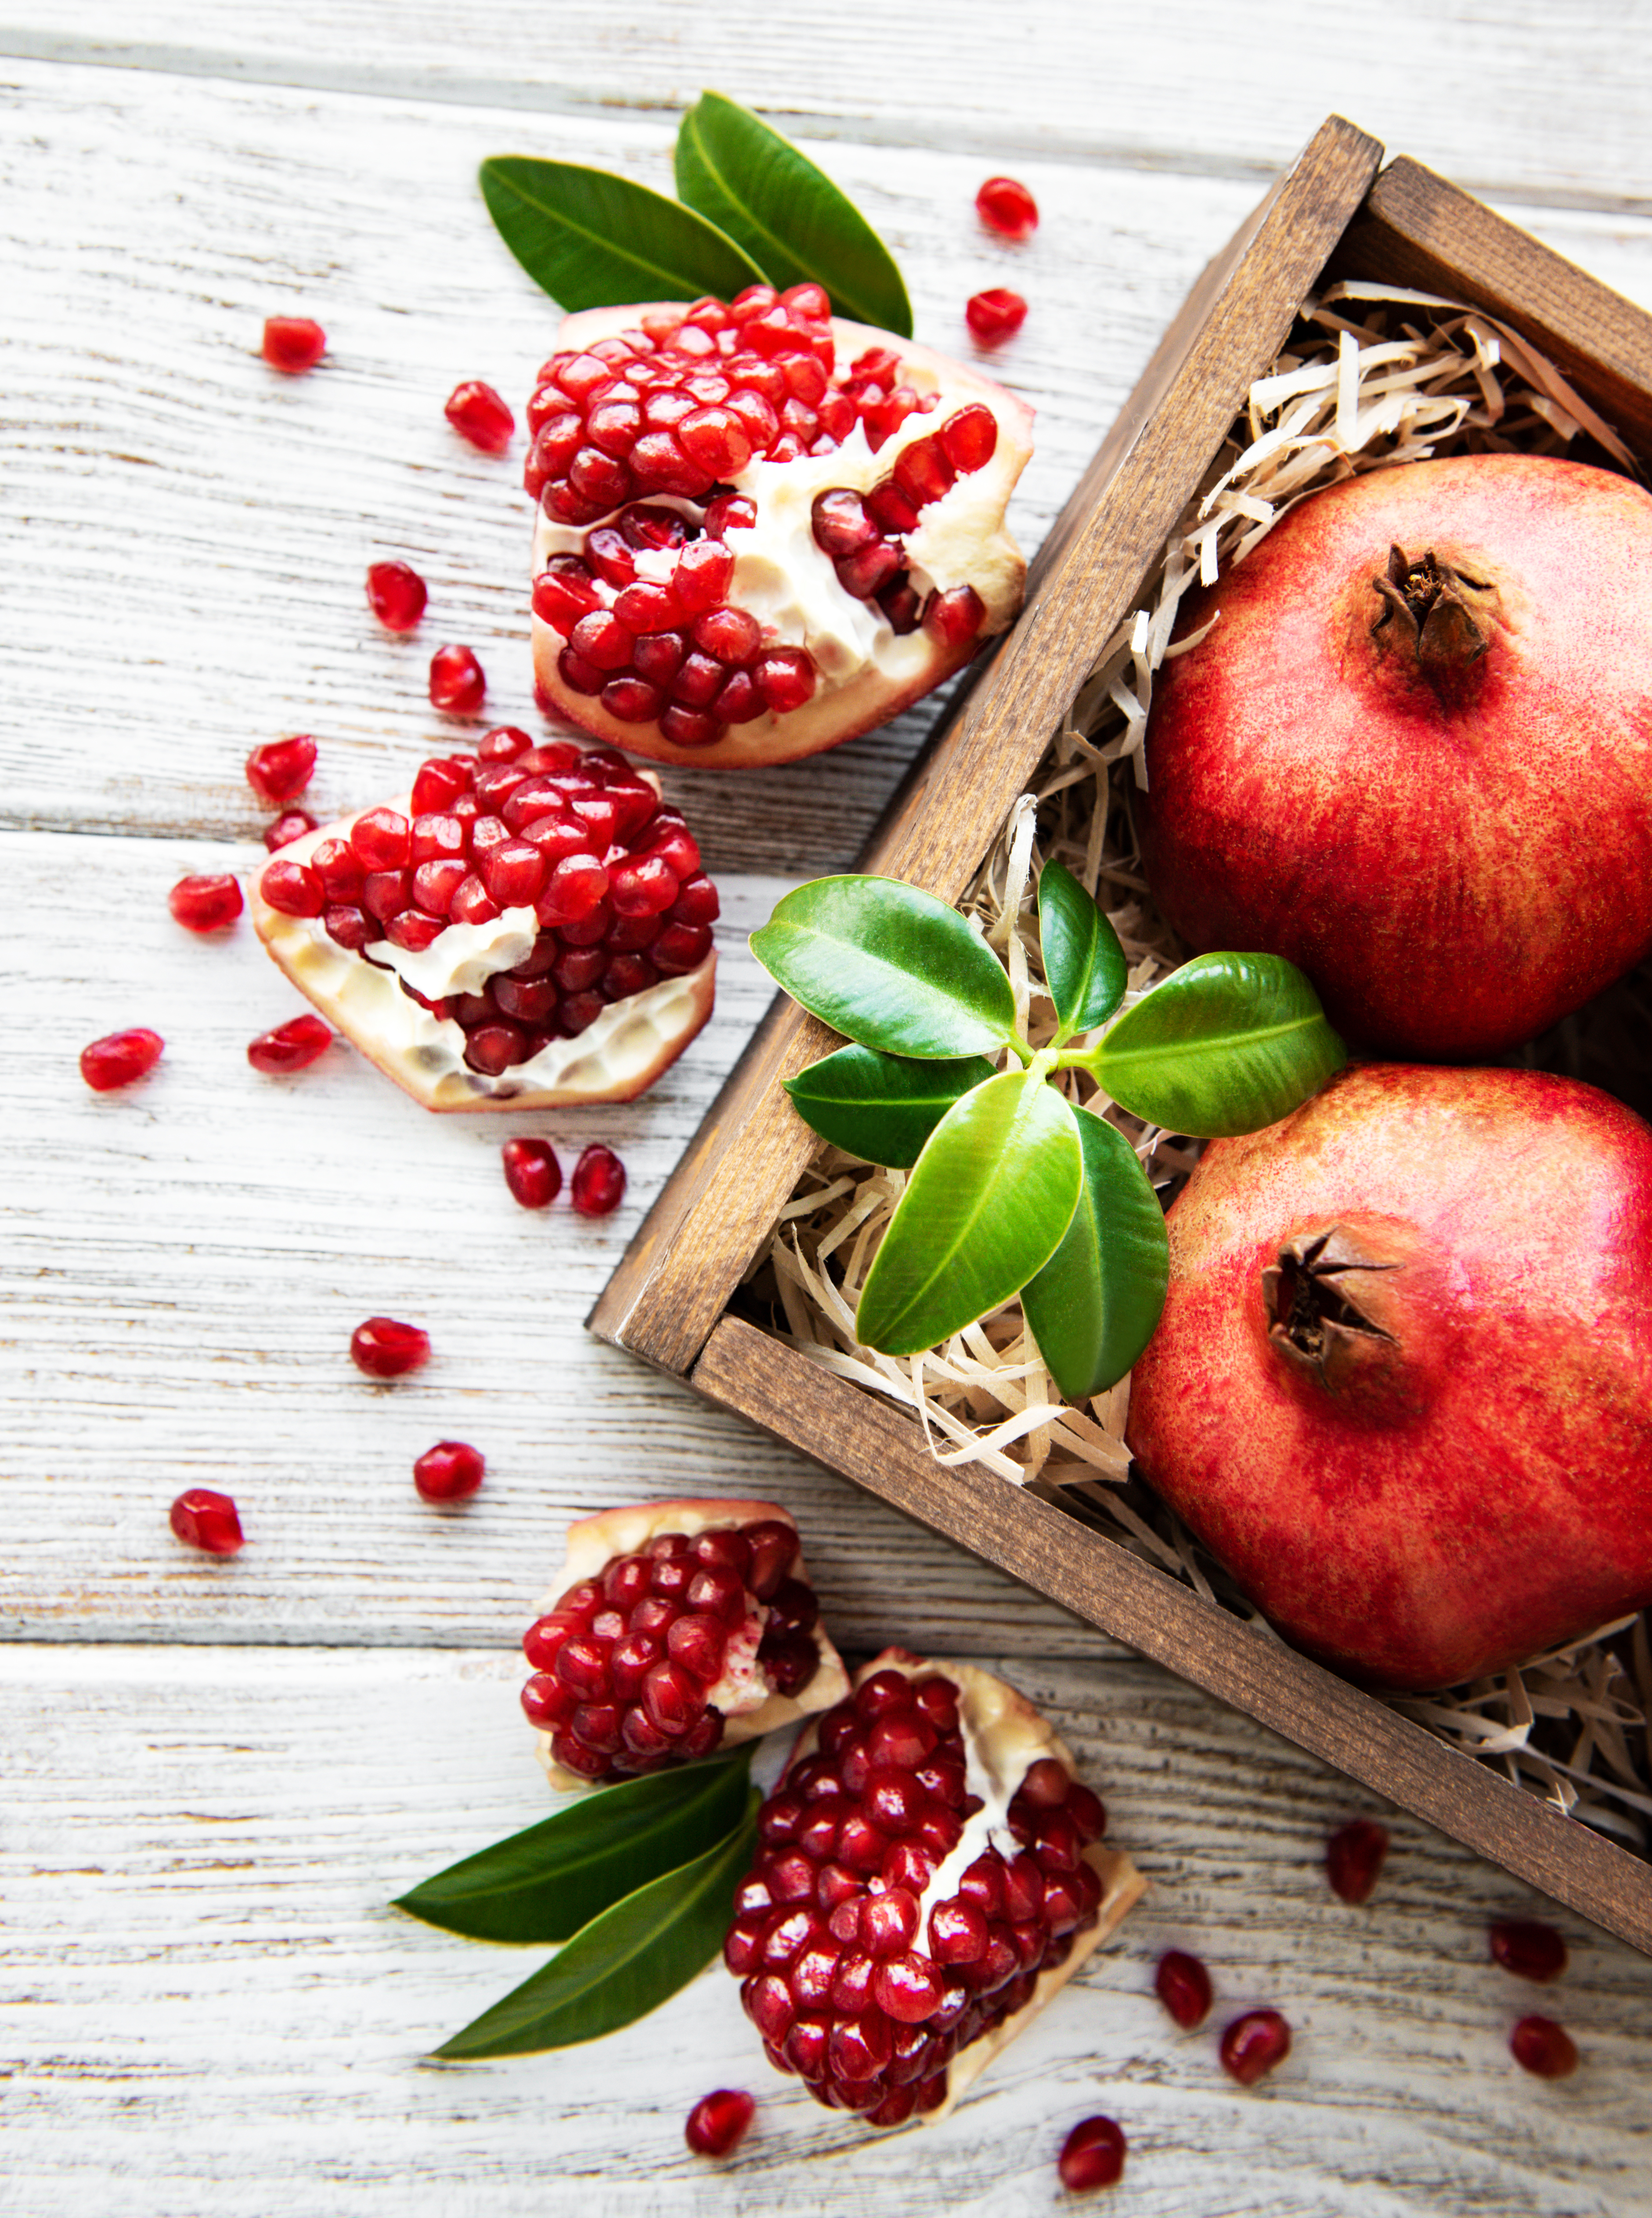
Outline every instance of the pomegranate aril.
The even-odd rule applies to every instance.
[[[580,618],[597,610],[602,604],[594,582],[574,557],[555,555],[534,580],[531,604],[534,615],[566,638]]]
[[[725,727],[714,715],[705,711],[687,708],[674,701],[663,712],[659,721],[661,734],[675,745],[687,748],[697,748],[713,745],[724,735]]]
[[[521,1696],[522,1707],[530,1723],[541,1730],[548,1730],[571,1712],[573,1704],[566,1691],[551,1672],[541,1672],[525,1682]]]
[[[600,698],[603,708],[620,723],[640,724],[654,722],[665,704],[665,695],[660,687],[645,681],[640,676],[625,675],[609,680],[603,688]]]
[[[269,366],[287,375],[300,374],[312,369],[325,351],[326,339],[323,328],[312,319],[278,316],[267,319],[263,325],[261,350]]]
[[[412,789],[411,805],[415,819],[429,814],[455,809],[461,797],[469,795],[473,772],[472,765],[465,758],[429,759],[420,767]]]
[[[756,505],[748,497],[736,493],[716,495],[708,504],[704,513],[703,530],[707,538],[721,540],[729,530],[751,530],[757,523]]]
[[[377,808],[363,813],[356,821],[350,834],[350,848],[364,872],[399,871],[409,863],[412,852],[411,828],[406,817],[387,808]]]
[[[361,901],[363,908],[383,926],[411,904],[411,873],[393,870],[368,872],[363,881]]]
[[[837,577],[845,592],[858,599],[869,600],[891,582],[901,567],[901,554],[896,546],[879,537],[851,554],[838,558],[834,566]]]
[[[983,468],[997,449],[998,422],[992,410],[978,401],[954,412],[943,424],[937,436],[948,463],[959,476]]]
[[[550,870],[535,904],[535,914],[541,925],[566,927],[603,914],[605,927],[609,874],[593,855],[576,852],[556,862]]]
[[[273,852],[317,828],[316,820],[306,810],[288,810],[267,827],[263,836],[266,849]]]
[[[468,646],[451,644],[439,647],[432,656],[429,675],[429,697],[433,705],[443,712],[461,716],[474,715],[480,709],[486,693],[486,678],[478,658]]]
[[[1488,1929],[1490,1955],[1505,1970],[1526,1979],[1544,1984],[1556,1978],[1566,1967],[1568,1958],[1567,1942],[1558,1930],[1544,1922],[1531,1920],[1505,1920],[1493,1923]]]
[[[712,949],[712,936],[708,927],[670,924],[650,945],[650,957],[657,971],[663,976],[683,976],[700,966]]]
[[[571,1183],[571,1199],[573,1206],[582,1216],[598,1217],[612,1213],[622,1201],[626,1183],[625,1169],[617,1156],[603,1143],[592,1143],[585,1149],[577,1162]]]
[[[326,907],[322,920],[326,935],[337,945],[353,952],[361,952],[381,937],[376,926],[358,906],[337,904]]]
[[[585,433],[587,442],[603,454],[621,463],[628,455],[643,430],[643,414],[634,400],[616,396],[606,398],[592,410],[585,420]]]
[[[176,883],[168,895],[168,908],[175,920],[195,932],[204,933],[219,931],[231,925],[242,913],[244,902],[241,887],[233,875],[223,874],[186,877]]]
[[[617,864],[609,873],[609,899],[615,913],[621,917],[659,916],[676,901],[679,882],[667,863],[659,856],[647,855]]]
[[[508,447],[515,431],[515,418],[508,405],[492,387],[480,380],[469,380],[455,387],[444,405],[444,414],[451,426],[480,451],[500,455]]]
[[[170,1513],[170,1529],[180,1540],[206,1553],[220,1556],[233,1555],[244,1543],[236,1503],[229,1496],[201,1487],[186,1490],[172,1503]]]
[[[257,747],[248,755],[244,765],[246,779],[261,802],[277,807],[295,796],[307,786],[314,769],[318,748],[312,737],[301,734]]]
[[[924,630],[938,643],[952,650],[963,646],[976,638],[985,615],[985,606],[973,587],[967,584],[932,593],[925,608],[922,621]]]
[[[676,431],[678,442],[690,462],[710,472],[714,479],[734,477],[752,458],[753,443],[749,429],[731,408],[714,404],[685,415]]]
[[[894,537],[914,529],[919,520],[919,510],[891,478],[880,481],[865,498],[868,512],[878,529],[887,536]]]
[[[1389,1851],[1389,1837],[1387,1829],[1374,1820],[1360,1818],[1344,1825],[1330,1837],[1326,1849],[1326,1869],[1329,1887],[1340,1899],[1352,1905],[1362,1905],[1369,1900],[1378,1881]]]
[[[1545,2017],[1532,2015],[1521,2019],[1512,2030],[1509,2041],[1510,2051],[1523,2069],[1538,2076],[1553,2079],[1567,2077],[1576,2070],[1580,2059],[1575,2042],[1562,2027]]]
[[[815,666],[807,650],[800,647],[773,647],[763,653],[753,666],[752,676],[767,709],[773,714],[786,714],[804,705],[814,696],[818,681]]]
[[[541,1209],[554,1202],[561,1187],[561,1171],[551,1143],[536,1138],[514,1138],[503,1143],[502,1154],[504,1178],[513,1199],[525,1209]]]
[[[1024,297],[1008,288],[989,288],[972,296],[966,304],[965,315],[968,328],[980,344],[990,347],[1000,344],[1019,330],[1026,317],[1027,304]]]
[[[973,1964],[981,1961],[988,1945],[988,1920],[978,1905],[959,1896],[937,1905],[931,1914],[929,1924],[929,1949],[936,1962],[948,1966]]]
[[[733,575],[734,560],[733,552],[716,539],[704,538],[685,548],[678,558],[671,579],[671,594],[683,610],[690,614],[706,613],[724,603]]]
[[[1241,2085],[1253,2085],[1287,2057],[1291,2045],[1290,2029],[1282,2014],[1270,2009],[1259,2009],[1244,2014],[1227,2026],[1220,2041],[1219,2054],[1222,2068]]]
[[[835,558],[852,554],[880,536],[878,524],[868,514],[862,495],[851,488],[839,487],[824,490],[814,498],[811,515],[812,533],[816,543],[828,554]]]
[[[739,2091],[719,2090],[702,2098],[690,2111],[684,2129],[685,2141],[690,2151],[697,2154],[719,2158],[730,2154],[747,2132],[755,2112],[754,2098]]]
[[[990,229],[1009,239],[1022,239],[1030,237],[1038,226],[1039,216],[1036,199],[1024,183],[1004,175],[989,177],[980,188],[975,197],[975,207],[981,221]]]
[[[442,1502],[467,1498],[479,1489],[485,1475],[485,1459],[480,1452],[465,1442],[445,1440],[437,1443],[418,1458],[412,1467],[416,1490],[427,1501]]]
[[[1063,2186],[1072,2192],[1086,2192],[1117,2184],[1123,2175],[1127,2147],[1124,2134],[1114,2121],[1101,2115],[1081,2120],[1066,2136],[1056,2165]]]
[[[256,1070],[267,1075],[287,1075],[301,1069],[316,1061],[331,1043],[332,1032],[319,1016],[306,1013],[251,1040],[246,1050],[247,1063]]]
[[[1201,2023],[1210,2010],[1213,1992],[1209,1972],[1202,1961],[1186,1951],[1169,1950],[1160,1956],[1155,1972],[1154,1988],[1164,2007],[1179,2027],[1189,2031]]]
[[[500,912],[480,876],[472,871],[462,881],[453,895],[448,914],[455,922],[480,925],[497,920]]]
[[[399,1378],[420,1368],[430,1358],[431,1346],[429,1333],[418,1326],[382,1317],[374,1317],[359,1325],[352,1334],[349,1349],[353,1361],[367,1375],[381,1379]]]
[[[259,883],[262,898],[270,907],[283,914],[303,919],[319,915],[327,901],[322,882],[312,870],[300,864],[277,859],[265,867]]]
[[[467,1033],[464,1058],[467,1066],[486,1075],[496,1075],[528,1060],[534,1051],[535,1044],[529,1033],[522,1026],[504,1019],[495,1023],[484,1023]]]
[[[895,462],[893,474],[895,486],[919,509],[940,499],[955,481],[956,472],[940,437],[931,434],[914,442],[902,451]]]
[[[398,560],[371,564],[366,574],[366,592],[369,608],[379,623],[393,633],[404,633],[415,628],[424,615],[428,601],[428,589],[423,578],[409,565]]]

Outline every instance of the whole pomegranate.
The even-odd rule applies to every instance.
[[[1164,666],[1155,691],[1138,819],[1148,881],[1166,914],[1196,949],[1248,948],[1284,955],[1309,972],[1339,1031],[1377,1050],[1428,1058],[1486,1059],[1543,1031],[1641,960],[1652,943],[1652,495],[1621,476],[1561,459],[1489,455],[1417,462],[1356,477],[1301,503],[1222,582],[1185,604],[1185,631],[1220,617],[1201,644]]]
[[[535,747],[524,731],[505,725],[485,735],[475,753],[432,759],[422,765],[411,794],[326,826],[284,846],[261,873],[251,904],[258,936],[290,980],[376,1064],[428,1108],[448,1111],[628,1100],[652,1084],[707,1022],[714,1002],[715,962],[711,930],[720,903],[683,816],[659,805],[659,781],[611,751],[556,740]]]
[[[993,381],[910,341],[831,317],[826,293],[807,282],[785,291],[755,285],[728,305],[715,300],[586,311],[566,319],[527,412],[533,443],[524,480],[539,504],[533,551],[535,669],[548,704],[596,736],[659,759],[723,768],[792,760],[833,746],[885,721],[962,666],[987,637],[1008,629],[1020,606],[1026,566],[1002,522],[1007,499],[1031,450],[1030,410]]]
[[[1128,1440],[1147,1477],[1284,1636],[1362,1681],[1414,1691],[1479,1676],[1652,1602],[1652,1129],[1611,1098],[1575,1081],[1531,1071],[1368,1064],[1349,1067],[1288,1118],[1256,1134],[1213,1142],[1169,1215],[1170,1284],[1160,1327],[1133,1371]]]
[[[1116,1927],[1145,1888],[1129,1857],[1100,1845],[1106,1814],[1096,1796],[1074,1779],[1072,1755],[1031,1704],[1004,1682],[967,1664],[927,1662],[893,1648],[857,1673],[852,1692],[807,1727],[759,1817],[758,1858],[738,1893],[724,1955],[772,2064],[802,2079],[817,2100],[885,2127],[917,2116],[933,2123]]]

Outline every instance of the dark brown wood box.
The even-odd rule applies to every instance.
[[[911,1416],[823,1370],[729,1310],[732,1298],[818,1144],[778,1082],[833,1046],[836,1038],[783,997],[770,1010],[592,1312],[592,1330],[690,1385],[1454,1837],[1640,1948],[1652,1954],[1652,1866],[1439,1740],[1327,1670],[1291,1652],[1053,1506],[975,1465],[944,1471],[930,1459]],[[1529,335],[1643,458],[1652,459],[1652,319],[1427,170],[1332,117],[1195,286],[1036,558],[1024,613],[965,703],[925,749],[871,839],[860,864],[956,900],[975,871],[1105,641],[1136,604],[1142,581],[1255,380],[1281,350],[1299,302],[1323,277],[1363,277],[1443,293],[1481,307]]]

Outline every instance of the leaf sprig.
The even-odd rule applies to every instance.
[[[1080,1069],[1123,1107],[1147,1123],[1198,1137],[1237,1134],[1277,1121],[1320,1087],[1346,1057],[1307,977],[1280,957],[1218,952],[1197,957],[1121,1013],[1129,974],[1124,951],[1104,912],[1065,866],[1049,862],[1038,880],[1039,949],[1059,1027],[1050,1045],[1035,1053],[1018,1032],[1010,978],[992,949],[955,908],[891,878],[843,877],[816,880],[784,897],[750,942],[758,960],[796,1001],[853,1042],[785,1082],[796,1108],[815,1131],[849,1153],[911,1173],[863,1289],[855,1328],[863,1344],[897,1357],[919,1354],[1020,1293],[1028,1324],[1061,1394],[1076,1401],[1105,1390],[1127,1372],[1156,1328],[1168,1280],[1164,1213],[1132,1145],[1116,1127],[1047,1081]]]
[[[888,250],[846,195],[793,145],[755,115],[717,92],[707,91],[683,118],[674,153],[678,201],[616,174],[589,166],[518,155],[490,156],[481,165],[479,182],[490,213],[508,247],[535,281],[566,310],[710,295],[727,299],[752,283],[766,282],[780,288],[811,280],[826,289],[834,313],[911,337],[913,319],[904,282]]]

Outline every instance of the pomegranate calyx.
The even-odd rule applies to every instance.
[[[1263,1269],[1261,1281],[1271,1345],[1290,1364],[1310,1375],[1333,1394],[1365,1373],[1380,1352],[1374,1343],[1396,1347],[1395,1339],[1362,1309],[1343,1274],[1361,1272],[1385,1272],[1402,1267],[1370,1254],[1340,1223],[1322,1232],[1297,1235],[1280,1247],[1277,1263]]]
[[[1385,573],[1370,580],[1382,606],[1370,629],[1379,647],[1409,647],[1420,674],[1439,691],[1460,677],[1488,652],[1497,596],[1495,587],[1439,556],[1432,549],[1414,562],[1398,545],[1391,545]]]

